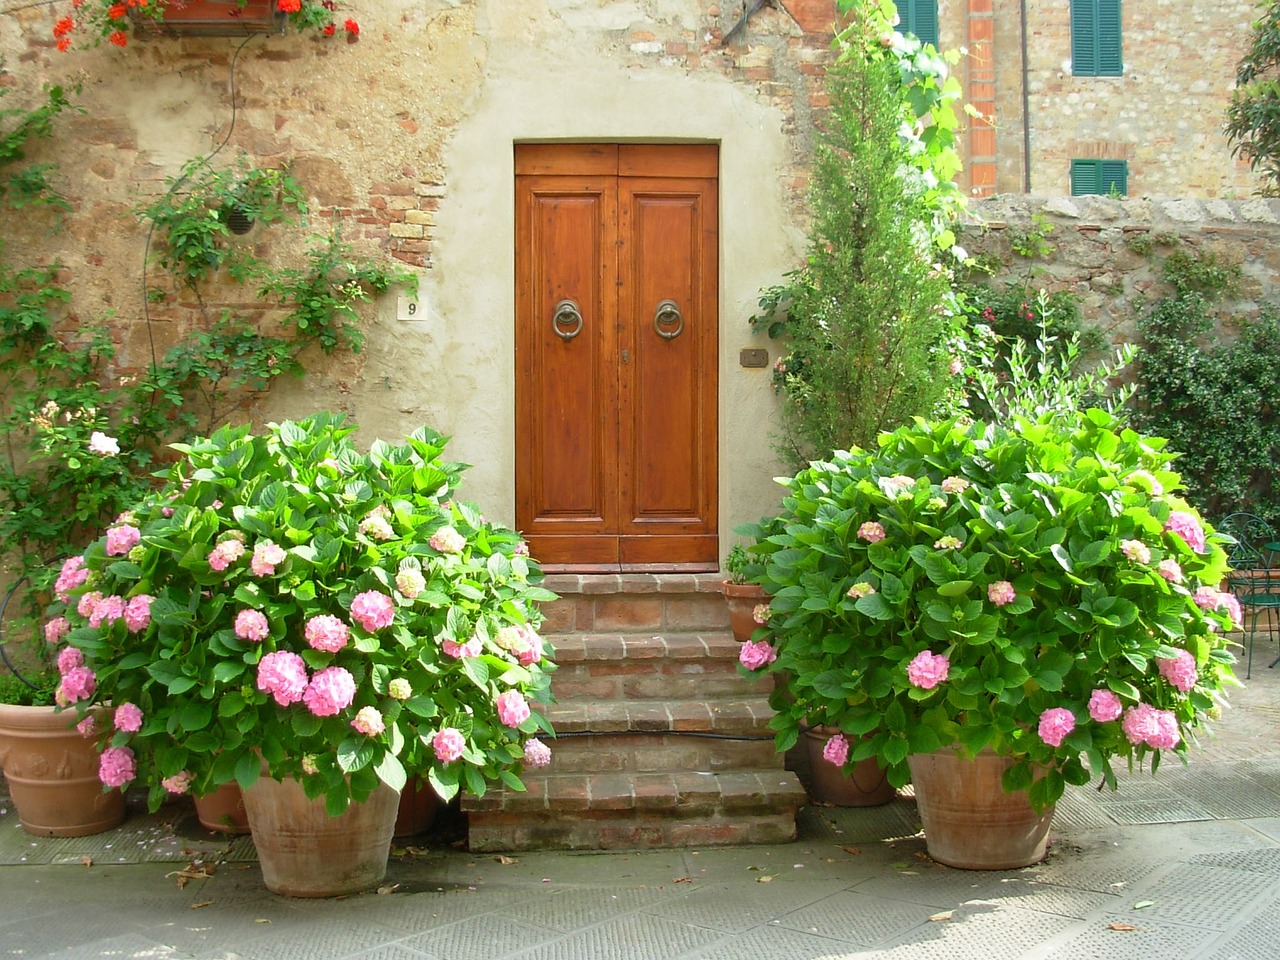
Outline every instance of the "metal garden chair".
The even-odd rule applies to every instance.
[[[1274,528],[1260,517],[1247,513],[1232,513],[1215,526],[1217,533],[1228,534],[1235,541],[1225,545],[1231,570],[1228,576],[1228,587],[1238,600],[1247,619],[1247,656],[1246,679],[1250,677],[1254,642],[1257,636],[1259,617],[1265,617],[1268,637],[1280,610],[1280,570],[1272,570],[1280,548]],[[1279,655],[1269,666],[1274,667],[1280,660]]]

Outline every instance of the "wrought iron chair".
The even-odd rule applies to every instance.
[[[1247,513],[1232,513],[1215,526],[1217,532],[1230,536],[1235,541],[1225,545],[1231,570],[1228,576],[1228,587],[1238,600],[1247,619],[1247,656],[1246,679],[1250,678],[1254,642],[1257,636],[1259,617],[1265,617],[1268,637],[1280,613],[1280,569],[1272,570],[1280,545],[1274,528],[1260,517]],[[1269,666],[1274,667],[1280,660],[1279,655]]]

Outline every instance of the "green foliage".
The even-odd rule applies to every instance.
[[[953,210],[948,121],[954,90],[936,53],[888,29],[889,47],[880,43],[881,3],[860,8],[853,26],[841,36],[841,53],[826,75],[831,104],[817,148],[810,197],[812,216],[806,265],[781,286],[764,290],[752,328],[785,339],[787,352],[774,367],[774,389],[783,397],[778,451],[794,464],[834,450],[869,444],[879,432],[933,408],[946,393],[951,308],[949,278],[935,258],[955,243],[947,218]]]
[[[907,782],[906,756],[958,744],[970,757],[986,745],[1016,762],[1010,783],[1031,780],[1030,769],[1044,766],[1057,774],[1030,797],[1040,809],[1056,800],[1065,786],[1099,778],[1114,786],[1111,759],[1158,762],[1160,748],[1184,754],[1226,685],[1234,682],[1225,631],[1237,626],[1229,597],[1216,593],[1226,570],[1226,555],[1213,534],[1175,494],[1180,484],[1162,440],[1138,435],[1097,409],[996,425],[972,421],[915,422],[882,437],[875,452],[838,453],[786,480],[780,530],[759,546],[766,563],[763,585],[771,596],[766,640],[775,646],[776,660],[767,667],[789,678],[771,695],[777,744],[785,750],[804,725],[832,725],[850,740],[850,763],[875,755],[896,786]],[[1097,690],[1113,692],[1128,711],[1142,704],[1161,712],[1173,739],[1166,743],[1131,742],[1117,718],[1095,721],[1089,703]],[[1194,658],[1196,680],[1184,690],[1165,679],[1157,661],[1182,655]],[[1055,746],[1038,734],[1040,719],[1050,710],[1067,710],[1075,731]]]
[[[54,696],[58,681],[57,673],[44,673],[27,677],[28,683],[16,676],[8,673],[0,673],[0,704],[27,706],[53,706]]]
[[[541,619],[537,602],[553,599],[515,531],[485,520],[475,506],[454,499],[463,467],[441,459],[447,438],[423,427],[400,443],[375,442],[367,455],[356,450],[343,418],[321,413],[304,421],[279,423],[257,436],[246,427],[224,427],[210,437],[177,446],[184,458],[100,538],[62,568],[56,608],[96,679],[96,691],[66,690],[82,715],[93,702],[114,704],[118,722],[127,703],[141,711],[139,730],[103,730],[99,747],[129,751],[155,810],[177,776],[199,795],[232,779],[251,784],[265,759],[268,776],[298,778],[311,796],[324,795],[334,812],[366,797],[380,779],[398,790],[411,775],[425,776],[446,800],[464,786],[482,795],[487,781],[512,782],[524,759],[524,742],[551,727],[540,712],[511,723],[499,702],[550,699],[549,654],[534,631]],[[460,759],[440,759],[431,746],[435,736],[450,728],[465,740]],[[271,683],[287,675],[297,685]]]
[[[1225,131],[1232,144],[1233,155],[1243,157],[1263,179],[1262,193],[1273,195],[1280,189],[1280,64],[1280,1],[1264,0],[1258,6],[1260,17],[1252,26],[1249,47],[1237,65],[1236,84],[1227,112]]]

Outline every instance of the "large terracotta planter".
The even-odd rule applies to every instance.
[[[804,733],[809,763],[810,781],[809,795],[815,802],[844,807],[869,807],[887,804],[896,797],[896,790],[888,781],[885,773],[874,757],[860,761],[848,772],[825,759],[822,752],[833,731],[824,728],[812,728]]]
[[[265,775],[244,791],[246,809],[266,888],[275,893],[295,897],[333,897],[361,892],[375,887],[385,875],[391,840],[399,803],[399,792],[380,783],[365,803],[352,803],[340,817],[328,817],[323,799],[309,800],[296,780],[276,781]]]
[[[971,760],[949,748],[932,753],[911,755],[908,760],[929,855],[939,863],[965,869],[996,870],[1028,866],[1044,859],[1053,808],[1037,815],[1024,792],[1006,793],[1001,786],[1001,776],[1013,761],[984,750]]]
[[[441,801],[428,782],[424,779],[415,777],[410,779],[401,793],[393,833],[394,837],[410,837],[424,832],[430,828],[438,811]]]
[[[105,791],[98,777],[99,756],[94,741],[83,738],[75,728],[76,714],[71,709],[56,713],[54,707],[35,707],[0,704],[0,761],[21,825],[28,833],[49,837],[76,837],[98,833],[116,827],[123,821],[126,811],[125,798],[119,789]],[[97,707],[93,712],[99,726],[110,723],[110,712]]]
[[[725,581],[722,588],[729,614],[731,628],[736,639],[741,642],[749,641],[754,630],[761,625],[753,618],[753,612],[757,605],[767,603],[768,596],[760,585],[753,583],[741,584]]]
[[[242,790],[234,780],[218,787],[210,793],[203,796],[194,798],[194,804],[199,821],[205,829],[215,832],[230,834],[246,834],[250,832],[250,828]]]

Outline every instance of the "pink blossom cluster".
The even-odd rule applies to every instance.
[[[80,649],[73,647],[66,647],[59,652],[56,659],[56,666],[60,675],[65,675],[72,670],[84,666],[84,654]]]
[[[88,622],[91,627],[97,628],[105,624],[109,625],[122,618],[123,618],[127,604],[123,597],[114,595],[97,598],[88,616]]]
[[[512,728],[518,728],[530,715],[530,710],[527,702],[523,695],[517,690],[507,690],[497,696],[495,704],[500,722],[505,726]]]
[[[766,639],[754,642],[746,642],[742,644],[739,654],[739,662],[749,670],[756,670],[776,660],[776,652]]]
[[[92,614],[95,607],[102,598],[101,591],[87,591],[81,595],[77,602],[76,609],[81,616],[87,618]]]
[[[322,652],[337,653],[347,645],[349,638],[349,627],[337,617],[325,613],[309,618],[304,627],[304,637],[311,648]]]
[[[378,512],[372,512],[362,519],[358,526],[358,531],[373,540],[384,541],[392,539],[395,535],[392,526],[384,515]]]
[[[352,599],[350,611],[352,619],[366,631],[372,633],[389,626],[394,620],[395,608],[392,598],[380,592],[370,590],[357,595]]]
[[[1145,487],[1153,496],[1161,496],[1164,492],[1163,486],[1153,474],[1145,470],[1136,470],[1129,474],[1125,481],[1132,483],[1135,481],[1142,481],[1136,485]]]
[[[249,564],[252,574],[260,577],[274,575],[276,566],[284,562],[286,555],[284,549],[272,541],[267,540],[256,544]]]
[[[146,594],[139,594],[130,598],[125,607],[123,616],[126,626],[130,633],[137,633],[147,628],[151,620],[151,606],[155,598]]]
[[[1151,560],[1151,553],[1149,547],[1140,540],[1129,539],[1121,541],[1121,551],[1125,557],[1134,562],[1141,564],[1149,564]]]
[[[1130,742],[1136,746],[1143,744],[1155,749],[1173,749],[1181,741],[1176,718],[1172,711],[1158,709],[1144,703],[1139,703],[1126,710],[1122,724],[1123,731]]]
[[[84,666],[77,666],[62,674],[55,696],[56,701],[63,706],[92,698],[96,688],[97,678],[93,670]]]
[[[162,779],[161,786],[170,793],[176,795],[183,795],[187,794],[194,777],[190,771],[184,770],[173,776]]]
[[[83,585],[89,576],[89,571],[82,556],[77,555],[69,558],[64,562],[54,585],[54,591],[57,598],[64,603],[69,601],[71,591]]]
[[[361,708],[351,722],[351,726],[358,732],[366,736],[376,736],[384,732],[385,728],[384,718],[379,710],[372,706],[366,706]]]
[[[135,526],[127,524],[113,527],[107,530],[105,551],[108,556],[123,556],[128,554],[130,550],[140,542],[142,532]]]
[[[237,614],[234,621],[234,631],[236,636],[243,640],[254,642],[261,642],[269,636],[270,628],[267,617],[260,611],[252,609],[242,609]]]
[[[466,745],[465,739],[457,728],[445,727],[435,734],[432,740],[432,748],[437,759],[442,763],[449,763],[459,759],[462,755]]]
[[[934,542],[933,547],[940,550],[944,549],[959,550],[963,548],[964,544],[960,539],[952,535],[946,535]]]
[[[505,626],[500,629],[495,636],[495,643],[501,648],[515,655],[522,666],[529,666],[541,660],[544,649],[541,637],[527,624]]]
[[[88,445],[88,450],[98,456],[117,456],[120,452],[118,440],[100,431],[92,431]]]
[[[406,567],[398,572],[395,580],[396,586],[402,595],[411,600],[416,598],[426,588],[426,581],[420,570],[412,567]]]
[[[264,655],[258,665],[256,684],[258,690],[269,693],[279,706],[287,706],[301,700],[308,683],[308,677],[305,663],[299,655],[290,651],[273,651]]]
[[[1038,734],[1045,743],[1055,748],[1061,745],[1065,739],[1074,729],[1076,725],[1075,717],[1070,710],[1063,708],[1052,708],[1043,712],[1040,717],[1038,727]]]
[[[911,684],[922,689],[931,689],[947,679],[949,672],[949,659],[944,655],[935,655],[929,650],[925,650],[918,653],[909,664],[907,668],[908,679]]]
[[[841,734],[836,734],[828,739],[823,749],[823,758],[828,762],[840,767],[844,766],[847,761],[849,750],[849,744],[846,738]]]
[[[1197,553],[1203,553],[1206,549],[1206,537],[1197,517],[1193,513],[1182,511],[1172,511],[1164,526],[1164,530],[1175,534],[1185,541],[1192,550]]]
[[[211,570],[218,572],[224,571],[232,564],[245,554],[245,546],[239,539],[229,538],[222,541],[215,546],[208,556],[208,563]]]
[[[44,636],[47,643],[53,645],[60,643],[62,639],[66,637],[70,630],[70,623],[66,617],[59,616],[51,619],[44,625]]]
[[[304,690],[302,700],[311,713],[316,716],[333,716],[350,706],[355,699],[356,687],[354,678],[350,672],[343,667],[331,666],[316,672]]]
[[[94,715],[88,714],[76,724],[76,730],[84,739],[89,739],[95,736],[97,731],[97,723]]]
[[[1232,623],[1237,629],[1241,627],[1243,621],[1241,608],[1238,599],[1232,594],[1220,591],[1208,586],[1201,586],[1193,594],[1193,602],[1202,609],[1213,611],[1226,611]]]
[[[434,533],[429,539],[429,545],[440,553],[449,554],[461,554],[466,544],[466,540],[457,530],[450,526],[445,526]]]
[[[901,496],[911,490],[915,485],[915,479],[911,477],[903,475],[898,475],[882,479],[881,484],[889,496]]]
[[[1198,678],[1197,664],[1194,656],[1188,651],[1181,648],[1173,658],[1157,658],[1157,666],[1160,674],[1172,685],[1184,694],[1193,688]]]
[[[1166,558],[1161,560],[1157,567],[1157,572],[1162,578],[1171,583],[1178,584],[1183,582],[1184,576],[1181,568],[1177,561],[1172,558]]]
[[[549,747],[537,738],[531,738],[523,745],[524,762],[533,767],[545,767],[551,762],[551,751]]]
[[[969,488],[970,482],[962,477],[954,476],[950,476],[941,481],[941,488],[945,493],[952,494],[957,494],[962,493]]]
[[[770,614],[770,604],[756,604],[752,611],[752,618],[755,623],[762,625],[768,622]]]
[[[465,657],[479,657],[482,651],[482,643],[479,636],[473,634],[465,643],[459,644],[454,640],[447,638],[442,639],[441,644],[443,651],[446,655],[456,659],[461,659]]]
[[[1123,712],[1123,705],[1118,695],[1109,690],[1099,688],[1092,691],[1088,705],[1090,717],[1096,722],[1109,722],[1120,718]]]
[[[142,709],[130,702],[124,702],[115,708],[113,718],[114,725],[117,730],[128,733],[136,733],[141,729],[143,718]]]
[[[407,700],[412,696],[413,692],[411,682],[402,677],[398,677],[391,680],[388,684],[388,696],[396,700],[402,701]]]
[[[988,587],[988,597],[991,603],[996,606],[1004,606],[1013,602],[1017,596],[1013,586],[1009,581],[1001,581],[992,582]]]
[[[108,788],[121,788],[136,777],[136,761],[133,753],[129,748],[112,746],[105,749],[99,758],[99,779]]]
[[[513,551],[514,556],[529,557],[529,549],[527,543],[521,539],[516,545]]]
[[[880,523],[872,521],[868,521],[861,524],[858,529],[856,534],[857,538],[873,544],[881,541],[885,539],[886,535],[885,529]]]

